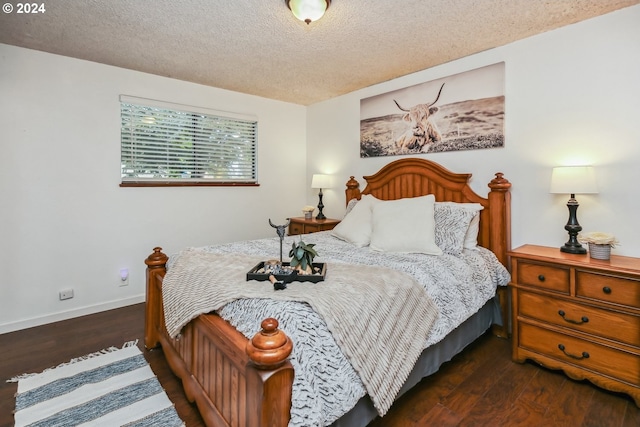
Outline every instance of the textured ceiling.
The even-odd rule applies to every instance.
[[[333,0],[323,19],[309,25],[295,19],[282,0],[42,0],[47,12],[36,14],[0,13],[0,43],[29,48],[284,101],[307,105],[401,76],[638,3],[640,0]]]

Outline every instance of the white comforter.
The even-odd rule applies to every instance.
[[[323,320],[305,303],[257,299],[241,299],[228,304],[218,312],[248,338],[258,332],[261,320],[267,317],[274,317],[279,320],[280,326],[293,340],[294,347],[290,360],[295,370],[290,426],[327,426],[352,408],[366,392],[361,380],[335,342]],[[424,347],[437,343],[451,331],[480,309],[495,293],[497,286],[505,286],[510,280],[509,274],[492,253],[485,249],[467,250],[459,257],[446,254],[439,256],[415,254],[396,254],[371,251],[368,247],[358,248],[334,237],[327,231],[308,235],[286,237],[283,246],[283,260],[288,260],[287,254],[292,242],[301,238],[307,243],[315,243],[319,255],[313,262],[350,263],[386,267],[402,271],[412,276],[419,283],[423,285],[440,310],[440,315],[436,320]],[[232,243],[201,248],[214,253],[243,253],[262,256],[266,259],[279,259],[279,238],[274,238]]]

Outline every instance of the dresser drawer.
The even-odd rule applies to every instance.
[[[636,308],[640,308],[640,281],[629,278],[610,276],[587,271],[576,270],[576,296],[581,297],[595,299],[600,301],[614,303]]]
[[[518,345],[531,351],[547,356],[565,363],[577,366],[587,370],[615,378],[635,386],[640,385],[640,355],[626,352],[548,330],[531,325],[524,322],[518,322],[518,328],[519,340]]]
[[[517,265],[517,283],[565,293],[569,293],[569,287],[570,279],[569,268],[557,266],[519,261]]]
[[[519,315],[541,321],[628,344],[640,347],[640,316],[631,315],[588,306],[534,293],[519,291],[517,295]]]

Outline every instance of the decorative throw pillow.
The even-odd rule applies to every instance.
[[[370,242],[372,230],[372,208],[379,200],[370,195],[363,195],[358,203],[355,203],[350,211],[345,216],[340,223],[333,228],[331,234],[336,237],[351,243],[358,247],[368,246]]]
[[[434,207],[435,199],[433,195],[401,199],[390,201],[380,201],[373,206],[372,221],[371,249],[379,251],[411,253],[421,253],[435,255],[441,255],[442,251],[435,243]]]
[[[454,255],[458,255],[462,253],[464,246],[465,237],[471,221],[476,212],[470,210],[458,208],[450,205],[436,204],[435,209],[435,240],[437,245],[446,253]]]
[[[435,202],[435,240],[439,247],[446,253],[458,255],[462,252],[463,248],[472,249],[476,247],[477,243],[477,237],[479,230],[479,211],[483,209],[483,205],[476,203]]]

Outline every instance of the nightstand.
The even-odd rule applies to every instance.
[[[521,363],[529,359],[549,368],[562,370],[571,378],[580,380],[586,379],[605,389],[629,394],[635,401],[636,405],[640,406],[640,259],[612,255],[610,260],[596,260],[588,256],[563,253],[557,248],[530,245],[526,245],[510,252],[512,281],[509,285],[512,293],[512,359]]]
[[[322,220],[318,220],[314,218],[306,219],[303,217],[292,217],[290,220],[288,235],[306,234],[329,230],[333,229],[341,220],[327,218]]]

